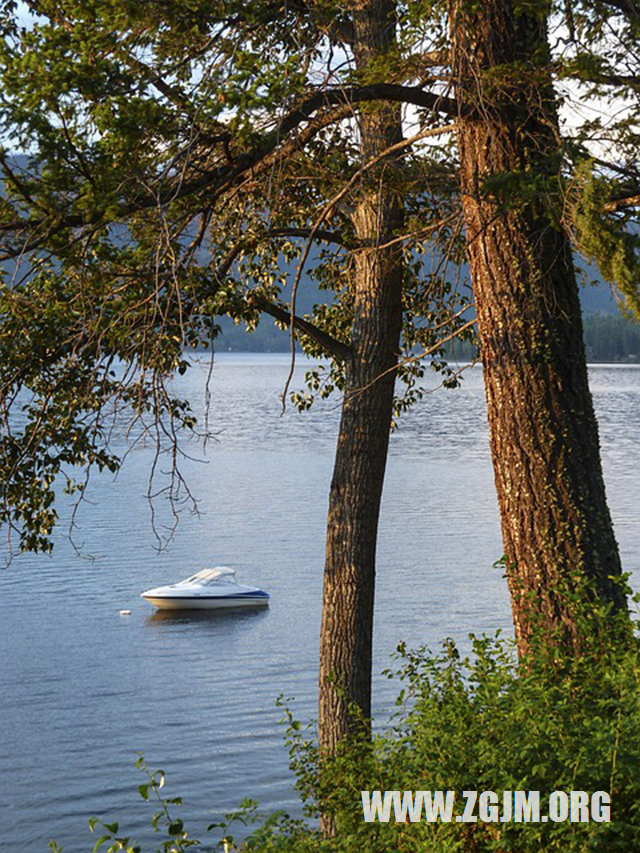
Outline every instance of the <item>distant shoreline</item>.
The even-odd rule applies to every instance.
[[[640,323],[631,320],[619,313],[588,312],[583,315],[584,338],[587,358],[589,364],[640,364]],[[240,325],[236,325],[230,322],[221,322],[221,332],[214,342],[214,348],[217,355],[225,352],[240,353],[259,353],[288,356],[290,352],[290,344],[289,335],[268,321],[262,322],[254,332],[249,333]],[[473,346],[468,342],[457,342],[452,349],[447,350],[446,359],[463,363],[471,361],[475,353]],[[303,358],[302,350],[297,346],[296,351]]]

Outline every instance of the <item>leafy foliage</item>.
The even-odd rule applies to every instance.
[[[640,272],[640,235],[625,228],[627,218],[615,220],[606,214],[607,199],[611,197],[611,180],[594,175],[592,161],[585,161],[576,172],[575,201],[570,207],[571,225],[575,241],[585,258],[596,263],[603,279],[617,286],[629,313],[640,318],[640,298],[637,288]]]
[[[415,351],[429,351],[431,368],[444,371],[445,384],[456,384],[456,374],[447,370],[440,341],[467,327],[466,303],[455,147],[446,121],[466,107],[444,96],[451,79],[446,4],[416,0],[398,3],[395,47],[358,64],[354,60],[352,11],[330,0],[315,4],[184,0],[178,3],[132,4],[126,0],[32,2],[2,4],[0,127],[7,150],[0,155],[5,187],[0,204],[0,256],[7,265],[0,296],[3,419],[1,520],[13,526],[23,549],[49,549],[56,484],[76,480],[72,468],[94,462],[116,468],[121,456],[109,449],[100,416],[111,404],[167,422],[161,430],[174,450],[180,426],[193,427],[191,413],[163,391],[166,378],[189,367],[181,348],[212,343],[217,332],[216,318],[226,314],[251,331],[267,313],[290,331],[299,287],[312,275],[327,294],[295,332],[305,351],[326,363],[292,399],[300,408],[344,385],[344,361],[353,327],[353,259],[368,248],[357,240],[351,214],[366,188],[383,178],[403,201],[405,226],[396,236],[405,260],[404,330],[400,374],[407,388],[397,399],[396,415],[417,399],[423,367]],[[597,261],[604,277],[618,287],[632,310],[637,310],[638,244],[633,228],[638,192],[638,16],[632,5],[601,0],[596,3],[516,3],[516,11],[549,18],[552,50],[527,67],[516,62],[493,70],[489,88],[499,100],[510,91],[536,90],[535,79],[554,75],[558,100],[569,117],[557,147],[541,171],[535,150],[521,169],[493,177],[484,189],[510,208],[535,203],[554,227],[568,229],[578,250]],[[364,162],[358,145],[358,118],[389,98],[413,104],[403,112],[402,169],[385,170],[384,159]],[[580,102],[590,97],[621,105],[613,117],[579,114]],[[34,425],[24,434],[8,417],[28,397]],[[63,479],[47,459],[58,455],[67,447]],[[38,365],[46,364],[49,378],[38,385]],[[517,106],[526,120],[526,98]]]
[[[638,191],[640,182],[637,153],[640,112],[640,70],[635,46],[640,35],[640,17],[636,5],[598,0],[594,3],[558,4],[565,38],[558,50],[558,89],[567,108],[573,112],[571,134],[565,144],[566,155],[571,166],[564,207],[564,225],[573,237],[577,251],[587,258],[596,262],[603,278],[618,288],[629,311],[638,317],[640,313],[637,290],[640,255],[637,232]]]
[[[266,313],[295,332],[306,352],[327,361],[325,381],[310,377],[308,392],[293,398],[304,409],[316,394],[342,388],[353,323],[354,254],[370,250],[357,240],[351,214],[367,185],[380,179],[385,166],[363,161],[354,129],[361,98],[372,100],[367,85],[412,78],[399,70],[425,37],[413,24],[403,36],[401,56],[379,56],[356,74],[349,33],[351,17],[335,4],[246,4],[230,0],[132,5],[128,0],[63,1],[5,5],[6,23],[0,48],[0,128],[8,150],[0,154],[5,191],[0,203],[0,257],[7,265],[0,293],[1,397],[5,440],[0,446],[0,519],[13,527],[21,549],[47,550],[56,516],[54,493],[62,484],[81,492],[76,470],[93,464],[115,470],[123,459],[110,445],[110,412],[142,423],[175,459],[180,429],[196,427],[187,403],[172,399],[165,382],[190,366],[183,349],[211,345],[219,329],[215,318],[226,314],[251,331]],[[433,367],[446,370],[430,318],[449,335],[464,324],[459,311],[469,300],[457,280],[461,241],[454,183],[445,168],[447,146],[406,146],[401,180],[391,190],[404,198],[410,230],[395,236],[406,256],[405,350],[421,346],[434,350]],[[328,296],[299,325],[293,319],[296,292],[308,276],[314,276]],[[400,373],[409,385],[398,412],[415,399],[420,369],[412,361]],[[430,269],[416,254],[426,246],[444,246]],[[429,129],[438,116],[423,109],[419,122]]]

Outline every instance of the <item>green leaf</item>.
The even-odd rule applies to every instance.
[[[168,833],[171,835],[178,835],[182,833],[184,828],[183,821],[179,819],[176,819],[169,824],[168,829]]]

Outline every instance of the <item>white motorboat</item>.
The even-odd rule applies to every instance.
[[[160,609],[210,609],[265,606],[269,601],[269,594],[255,587],[238,584],[235,579],[235,569],[225,566],[219,566],[211,569],[203,569],[190,577],[174,584],[151,589],[141,593],[142,597]]]

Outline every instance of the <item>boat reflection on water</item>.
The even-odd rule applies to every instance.
[[[268,611],[262,606],[256,606],[239,609],[182,609],[176,610],[160,609],[147,616],[145,621],[147,625],[177,625],[198,622],[219,625],[227,623],[245,623],[249,620],[267,616]]]

